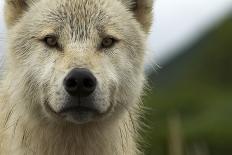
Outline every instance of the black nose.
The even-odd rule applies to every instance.
[[[63,83],[66,90],[71,96],[75,96],[84,97],[88,96],[93,93],[96,88],[97,82],[96,78],[95,77],[89,70],[82,68],[74,68],[66,77]]]

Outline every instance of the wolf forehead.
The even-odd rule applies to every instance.
[[[19,28],[21,29],[26,26],[25,23],[29,24],[30,31],[32,26],[37,26],[39,30],[39,24],[48,24],[54,22],[53,26],[57,24],[59,20],[61,24],[64,23],[69,23],[70,27],[74,28],[78,28],[78,30],[90,30],[94,26],[99,29],[105,26],[109,29],[117,30],[116,34],[121,31],[124,37],[129,33],[139,32],[144,33],[146,37],[150,30],[152,22],[152,8],[153,0],[5,0],[5,17],[6,25],[8,30],[13,29],[15,25],[24,25]],[[26,16],[28,18],[21,18]],[[36,32],[34,28],[34,33]]]
[[[39,27],[38,31],[43,30],[43,28],[49,29],[49,28],[59,32],[63,31],[63,33],[71,33],[72,38],[75,37],[79,39],[86,39],[86,37],[92,37],[96,32],[101,37],[105,37],[105,35],[110,35],[109,32],[113,35],[115,34],[119,35],[123,35],[125,30],[125,24],[128,25],[129,20],[133,19],[132,16],[120,2],[113,0],[56,0],[49,2],[45,0],[41,0],[40,2],[34,4],[28,11],[26,15],[26,22],[31,27]],[[132,23],[130,29],[135,26]],[[35,32],[33,29],[33,33]]]

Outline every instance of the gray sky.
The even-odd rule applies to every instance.
[[[155,60],[155,63],[160,64],[169,58],[175,55],[175,50],[187,44],[197,38],[200,34],[214,25],[222,19],[229,10],[232,10],[232,0],[156,0],[154,7],[154,22],[148,42],[148,51],[147,62]],[[0,51],[4,51],[3,48],[5,33],[3,23],[2,9],[4,0],[0,0]]]
[[[175,55],[175,50],[187,45],[189,43],[195,39],[205,31],[216,24],[222,20],[229,11],[232,11],[232,0],[156,0],[154,7],[154,22],[151,33],[148,43],[149,50],[148,51],[148,58],[149,58],[156,63],[160,64],[169,58]]]
[[[4,46],[2,45],[4,45],[5,35],[5,30],[3,16],[3,1],[5,0],[0,0],[0,58],[4,50]]]

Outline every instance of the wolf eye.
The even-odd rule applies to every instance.
[[[56,47],[58,44],[58,40],[56,36],[46,36],[44,39],[44,41],[46,44],[47,45],[50,47]]]
[[[111,37],[106,37],[108,38],[104,38],[102,41],[101,46],[104,48],[109,48],[113,46],[116,42],[117,40]]]

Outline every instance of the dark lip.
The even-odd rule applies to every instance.
[[[80,113],[81,112],[86,112],[97,113],[99,112],[95,109],[87,107],[81,106],[74,106],[70,107],[65,107],[61,110],[59,112],[60,114],[72,112]]]
[[[45,103],[45,107],[46,111],[49,111],[51,115],[52,114],[55,117],[59,119],[59,118],[63,118],[65,115],[70,113],[72,114],[91,113],[98,117],[103,117],[101,116],[106,115],[110,113],[111,110],[112,112],[113,107],[114,107],[112,102],[110,102],[110,105],[107,111],[103,112],[101,112],[94,108],[90,108],[85,106],[76,105],[78,106],[68,106],[63,108],[59,111],[57,111],[53,110],[49,104],[48,98],[47,100],[46,98],[44,105]]]

